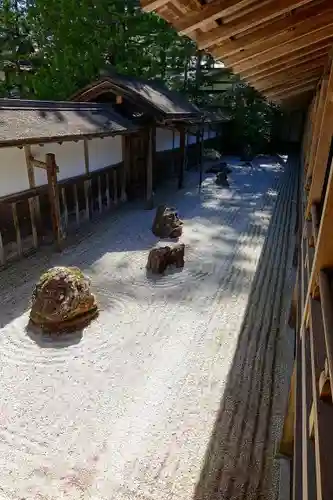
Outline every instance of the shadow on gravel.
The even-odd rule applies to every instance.
[[[285,313],[291,298],[291,290],[290,286],[293,248],[292,247],[296,216],[292,199],[294,191],[293,185],[296,175],[289,174],[284,184],[284,192],[280,193],[272,218],[253,282],[236,349],[210,440],[207,447],[200,479],[196,486],[193,500],[263,500],[269,498],[277,498],[277,485],[273,483],[273,476],[275,444],[282,429],[284,412],[289,390],[289,377],[291,373],[293,356],[293,334],[285,328]],[[279,350],[282,343],[287,361],[282,374],[277,375],[282,358]],[[277,402],[276,394],[279,383],[281,393]]]

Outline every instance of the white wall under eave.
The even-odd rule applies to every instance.
[[[23,191],[29,188],[29,184],[24,150],[16,147],[12,147],[8,148],[0,148],[0,197],[15,193],[19,191]]]
[[[85,173],[84,146],[83,139],[77,142],[49,143],[42,146],[38,145],[31,145],[31,154],[37,159],[44,162],[47,153],[51,153],[55,154],[56,162],[59,167],[58,180],[62,180],[86,174]],[[20,149],[16,147],[0,148],[0,197],[20,192],[29,189],[29,184],[24,149]],[[115,136],[102,139],[95,138],[88,141],[89,161],[89,167],[91,172],[109,166],[116,164],[122,161],[122,143],[121,136]],[[46,171],[38,168],[34,168],[36,186],[47,185],[47,178]]]
[[[122,140],[121,136],[116,136],[114,137],[107,137],[103,139],[97,138],[88,141],[89,156],[90,164],[90,171],[98,170],[108,166],[111,166],[117,164],[122,161]]]

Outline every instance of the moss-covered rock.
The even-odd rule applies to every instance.
[[[79,329],[86,325],[91,319],[97,315],[98,309],[95,298],[90,289],[90,281],[77,267],[54,267],[43,274],[36,285],[32,295],[32,305],[30,315],[30,321],[45,331],[59,332]]]

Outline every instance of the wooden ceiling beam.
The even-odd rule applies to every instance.
[[[295,43],[300,40],[301,41],[304,36],[311,37],[312,40],[317,41],[316,37],[316,33],[327,27],[332,26],[332,34],[333,32],[333,8],[324,13],[308,19],[296,27],[296,28],[269,39],[261,43],[256,44],[250,48],[245,48],[243,51],[231,56],[227,58],[224,58],[221,51],[217,50],[212,52],[213,56],[218,58],[222,57],[225,62],[230,65],[239,64],[253,57],[255,57],[259,54],[269,51],[288,43]],[[308,46],[311,44],[308,43],[303,46]]]
[[[322,40],[328,39],[333,37],[333,24],[322,28],[314,33],[311,32],[295,41],[291,41],[280,46],[278,46],[252,57],[247,60],[237,64],[236,62],[232,63],[229,59],[224,61],[227,66],[231,66],[234,72],[239,73],[246,71],[256,66],[270,62],[282,56],[287,56],[300,49],[307,48],[313,44]]]
[[[311,0],[279,0],[278,2],[273,0],[269,3],[265,4],[244,16],[239,18],[234,21],[216,28],[197,38],[201,48],[207,48],[228,39],[233,36],[258,26],[262,23],[276,18],[306,4],[310,3]],[[177,26],[174,27],[178,30]]]
[[[188,15],[174,24],[175,29],[181,34],[186,35],[191,35],[196,29],[201,28],[226,15],[233,13],[249,4],[251,0],[214,0],[214,1],[203,6],[200,11]],[[307,0],[303,0],[304,4]]]
[[[141,8],[146,12],[152,12],[164,6],[170,0],[141,0]]]
[[[247,79],[249,81],[258,88],[259,87],[270,81],[274,81],[286,79],[292,76],[307,73],[315,70],[323,72],[327,58],[325,55],[324,57],[316,59],[310,63],[304,63],[303,65],[297,66],[293,68],[287,68],[285,67],[278,72],[266,74],[259,77],[255,75]]]
[[[228,57],[238,62],[245,60],[250,57],[278,45],[281,45],[290,41],[294,41],[310,32],[314,32],[329,24],[333,24],[333,6],[331,2],[330,8],[327,8],[324,12],[305,19],[294,26],[291,21],[292,16],[288,16],[289,22],[289,29],[277,32],[273,29],[266,31],[266,35],[263,40],[260,34],[261,30],[252,34],[252,43],[243,43],[242,38],[234,42],[229,42],[237,45],[240,50],[234,51],[230,55],[230,50],[226,46],[230,44],[224,44],[212,51],[212,55],[217,58],[224,58]],[[270,35],[267,33],[271,31]]]
[[[257,68],[254,68],[253,70],[240,75],[243,79],[250,79],[256,81],[271,75],[291,70],[295,70],[298,68],[307,67],[317,63],[317,61],[323,61],[327,58],[328,46],[327,47],[317,52],[311,53],[306,56],[295,58],[291,60],[287,59],[282,62],[278,64],[273,64],[265,65],[262,70],[261,68],[256,71]]]
[[[283,85],[276,85],[276,87],[270,89],[265,92],[263,92],[264,95],[269,96],[277,95],[282,94],[286,94],[295,90],[302,89],[310,85],[316,86],[318,82],[318,77],[310,77],[309,79],[305,79],[301,81]]]
[[[287,78],[284,74],[282,78],[276,79],[265,80],[259,83],[250,82],[252,86],[253,86],[259,91],[264,93],[269,90],[279,85],[287,85],[292,84],[312,78],[316,78],[319,80],[322,73],[321,68],[314,68],[316,69],[309,70],[302,73],[294,74],[289,75]]]

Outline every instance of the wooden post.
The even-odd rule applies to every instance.
[[[61,190],[62,201],[63,203],[64,213],[65,225],[65,229],[67,229],[68,225],[68,211],[66,195],[65,187],[64,186]]]
[[[173,150],[172,157],[172,171],[173,175],[175,174],[176,170],[176,166],[175,149],[175,130],[173,127],[172,132],[172,152]]]
[[[153,209],[153,131],[151,126],[148,131],[147,157],[146,160],[146,195],[147,209]]]
[[[90,180],[88,179],[84,181],[84,192],[85,198],[86,216],[86,220],[89,220],[90,218],[90,205],[89,201],[90,189]]]
[[[88,143],[88,139],[84,139],[83,143],[84,147],[84,154],[85,170],[86,174],[89,174],[90,169],[89,168],[89,152]]]
[[[129,143],[128,139],[126,136],[122,136],[122,154],[123,164],[121,172],[121,201],[123,202],[127,201],[126,187],[127,181],[127,175],[129,168],[129,150],[128,152]]]
[[[3,242],[2,237],[1,230],[0,233],[0,265],[5,265],[6,260],[5,258],[5,254]]]
[[[109,175],[107,172],[105,176],[106,186],[106,193],[105,191],[106,199],[107,209],[111,208],[110,207],[110,194],[109,179]]]
[[[54,237],[57,248],[61,250],[62,241],[61,222],[60,208],[58,186],[57,181],[57,177],[55,155],[52,153],[48,153],[46,156],[46,165],[48,185],[49,198],[51,209],[51,213],[53,232]]]
[[[203,154],[204,134],[204,129],[202,126],[201,131],[199,128],[199,136],[201,140],[200,139],[199,146],[199,155],[200,167],[199,186],[199,190],[201,190],[202,183],[203,177]]]
[[[16,239],[18,256],[21,257],[23,252],[22,249],[22,241],[19,224],[17,212],[17,207],[15,202],[13,203],[12,204],[12,211],[14,226],[16,234]]]
[[[114,205],[117,205],[118,203],[118,189],[117,174],[117,170],[114,168],[112,172],[113,172],[113,199]]]
[[[78,196],[77,185],[75,184],[73,184],[74,203],[75,205],[76,223],[78,227],[80,224],[80,216],[79,205]]]
[[[182,189],[184,186],[184,169],[185,165],[186,145],[186,138],[185,127],[181,127],[179,130],[180,134],[180,163],[179,168],[178,185],[178,189]]]
[[[29,209],[31,222],[33,241],[33,245],[36,250],[38,247],[38,238],[36,224],[35,215],[35,208],[36,204],[34,198],[30,198],[28,199]]]
[[[101,215],[103,207],[102,206],[102,197],[101,180],[101,174],[99,174],[97,179],[98,185],[98,202],[99,212]]]

